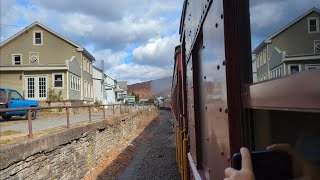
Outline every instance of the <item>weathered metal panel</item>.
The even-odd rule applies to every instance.
[[[197,162],[197,148],[196,135],[197,131],[196,128],[195,115],[194,108],[195,110],[194,101],[194,88],[193,83],[194,79],[193,78],[193,73],[192,58],[191,56],[190,60],[187,65],[187,86],[188,92],[187,90],[188,96],[187,102],[188,104],[188,123],[190,139],[190,152],[192,157],[195,162],[196,164]]]
[[[282,78],[264,82],[246,86],[243,87],[243,94],[244,104],[246,108],[264,109],[299,111],[320,112],[320,83],[315,82],[319,82],[320,70],[314,70],[312,71],[308,71],[302,72]]]
[[[202,165],[204,173],[207,179],[223,179],[224,175],[224,170],[228,165],[228,159],[230,150],[229,143],[229,130],[228,126],[226,81],[225,58],[224,32],[223,7],[223,0],[215,0],[212,4],[210,9],[203,24],[203,46],[200,52],[201,61],[200,62],[200,92],[202,105],[200,106],[202,115],[201,123],[201,147]]]

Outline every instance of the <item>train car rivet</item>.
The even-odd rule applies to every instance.
[[[211,169],[208,169],[209,174],[211,171]]]
[[[220,106],[219,111],[220,112],[222,112],[222,108]]]
[[[206,76],[204,76],[204,79],[206,79]]]
[[[223,66],[225,66],[226,62],[225,64],[225,59],[223,62]]]
[[[206,137],[206,140],[209,141],[209,137]]]
[[[216,29],[218,27],[218,23],[216,23],[215,25]]]
[[[225,110],[225,113],[228,113],[227,107]]]
[[[217,67],[218,71],[220,68],[219,64]]]
[[[205,8],[207,8],[207,5],[205,5]]]
[[[224,154],[224,152],[222,150],[221,153],[222,157]]]
[[[207,111],[207,106],[205,108]]]
[[[205,46],[203,46],[203,49],[205,49]]]

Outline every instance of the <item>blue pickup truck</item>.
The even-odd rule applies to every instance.
[[[20,94],[20,93],[15,90],[8,88],[0,88],[0,109],[13,108],[21,108],[34,107],[38,107],[39,105],[40,104],[36,101],[32,100],[27,100],[23,98]],[[0,115],[4,120],[8,120],[13,116],[23,116],[27,114],[27,110],[23,110],[19,111],[15,111],[0,113]],[[36,119],[36,115],[37,111],[35,109],[31,114],[31,119]]]

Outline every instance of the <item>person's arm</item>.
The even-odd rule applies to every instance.
[[[237,170],[233,168],[229,167],[225,169],[225,176],[224,180],[255,180],[254,174],[252,168],[252,162],[250,153],[248,149],[244,147],[243,146],[240,150],[241,156],[242,157],[241,164],[241,170]]]

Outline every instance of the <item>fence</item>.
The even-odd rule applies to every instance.
[[[65,110],[65,126],[69,129],[71,125],[71,121],[70,118],[73,117],[75,123],[83,122],[87,122],[88,121],[106,119],[107,116],[111,116],[114,117],[118,114],[127,113],[131,111],[141,110],[142,109],[146,109],[151,104],[143,104],[142,106],[138,105],[134,105],[116,104],[112,104],[110,105],[92,105],[72,106],[68,106],[46,107],[38,107],[18,108],[14,108],[0,109],[0,114],[2,113],[14,111],[27,111],[27,112],[28,136],[29,138],[33,138],[33,124],[31,115],[33,111],[37,112],[40,110],[50,109],[54,109]],[[87,109],[88,115],[88,120],[84,119],[84,118],[83,114],[73,115],[71,115],[70,111],[76,109]],[[57,123],[57,122],[59,118],[54,119],[53,117],[52,120],[56,122],[50,122],[54,124],[52,128],[62,126]],[[98,111],[98,113],[93,113],[93,109],[99,110]],[[0,129],[5,129],[5,126]],[[93,120],[93,116],[95,116],[95,117]],[[60,116],[60,120],[64,118],[61,118]],[[81,119],[82,120],[77,120],[77,119]],[[49,128],[44,128],[47,129],[51,129]],[[101,112],[102,110],[102,114],[101,116]]]

